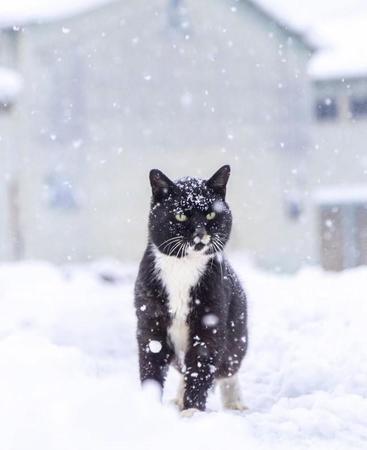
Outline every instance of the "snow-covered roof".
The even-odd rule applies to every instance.
[[[320,80],[324,79],[347,78],[361,77],[367,75],[367,53],[366,49],[367,35],[367,7],[358,14],[360,15],[336,20],[323,26],[319,31],[320,41],[323,45],[319,52],[315,55],[310,64],[309,71],[312,78]]]
[[[32,22],[44,22],[84,12],[89,9],[114,1],[112,0],[0,0],[0,27],[8,27],[17,26]]]
[[[14,102],[22,87],[22,78],[18,73],[11,69],[5,68],[0,67],[0,103],[12,103]]]
[[[330,205],[344,204],[357,203],[367,203],[367,184],[357,184],[359,185],[330,186],[318,189],[315,193],[314,196],[315,201],[319,204]]]
[[[269,18],[276,22],[280,26],[288,32],[294,35],[306,44],[310,49],[314,49],[315,47],[313,43],[309,38],[307,34],[305,29],[300,21],[296,20],[296,17],[292,17],[286,9],[279,8],[272,0],[244,0],[253,5]]]
[[[308,71],[313,79],[328,79],[367,76],[367,63],[365,42],[367,42],[367,0],[361,0],[256,0],[256,2],[274,15],[280,18],[304,36],[312,44],[320,50],[314,54]]]
[[[299,8],[295,8],[290,0],[250,0],[255,4],[265,11],[270,15],[288,27],[294,30],[299,33],[303,34],[307,29],[307,21],[304,20],[304,14],[298,13]],[[303,9],[303,2],[299,6]]]

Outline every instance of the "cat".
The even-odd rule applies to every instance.
[[[148,243],[140,265],[135,287],[135,304],[137,319],[137,337],[139,353],[140,379],[142,383],[152,380],[158,384],[162,393],[169,365],[174,365],[183,375],[176,404],[190,415],[197,410],[205,410],[208,392],[216,380],[219,384],[224,408],[244,410],[237,374],[247,349],[247,302],[245,293],[235,273],[222,253],[230,236],[232,221],[231,211],[225,200],[226,188],[231,168],[227,165],[222,167],[208,180],[186,177],[174,182],[159,170],[150,170],[150,182],[152,190]]]

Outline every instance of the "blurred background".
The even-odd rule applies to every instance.
[[[142,255],[146,242],[150,191],[148,169],[159,168],[174,180],[187,174],[207,178],[222,164],[229,163],[233,169],[227,196],[234,214],[234,227],[230,251],[244,252],[261,267],[282,272],[292,272],[304,265],[321,265],[328,270],[341,270],[367,263],[367,2],[363,0],[66,0],[0,1],[0,260],[41,259],[57,263],[90,261],[107,256],[133,263]]]

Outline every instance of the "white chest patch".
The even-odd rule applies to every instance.
[[[188,337],[188,328],[186,320],[189,312],[190,295],[190,291],[198,282],[211,256],[193,253],[183,258],[177,258],[174,256],[169,256],[162,253],[155,248],[154,250],[156,269],[167,292],[169,304],[169,309],[172,319],[172,323],[168,331],[169,337],[174,347],[176,355],[182,364],[187,349]]]

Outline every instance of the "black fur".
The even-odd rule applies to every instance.
[[[225,200],[226,186],[230,171],[229,166],[224,166],[207,181],[194,178],[185,178],[174,183],[161,172],[153,169],[150,174],[150,180],[153,192],[149,220],[149,237],[147,247],[141,262],[135,288],[135,304],[138,321],[137,334],[139,353],[141,381],[154,380],[163,388],[169,364],[173,363],[183,371],[185,383],[183,407],[204,410],[208,391],[215,378],[228,377],[237,372],[247,349],[247,313],[246,296],[236,275],[222,253],[223,248],[229,239],[232,221],[231,212]],[[168,334],[172,319],[169,309],[169,298],[156,267],[153,248],[172,257],[186,259],[188,251],[200,251],[210,256],[199,281],[191,290],[190,295],[189,313],[186,320],[189,328],[187,350],[184,360],[184,365],[180,367],[179,360]],[[157,354],[149,350],[150,341],[157,341],[163,346]],[[206,246],[196,241],[208,233],[211,242]],[[185,214],[188,219],[181,223],[175,218],[178,214]],[[207,213],[216,212],[214,219],[208,220]]]

